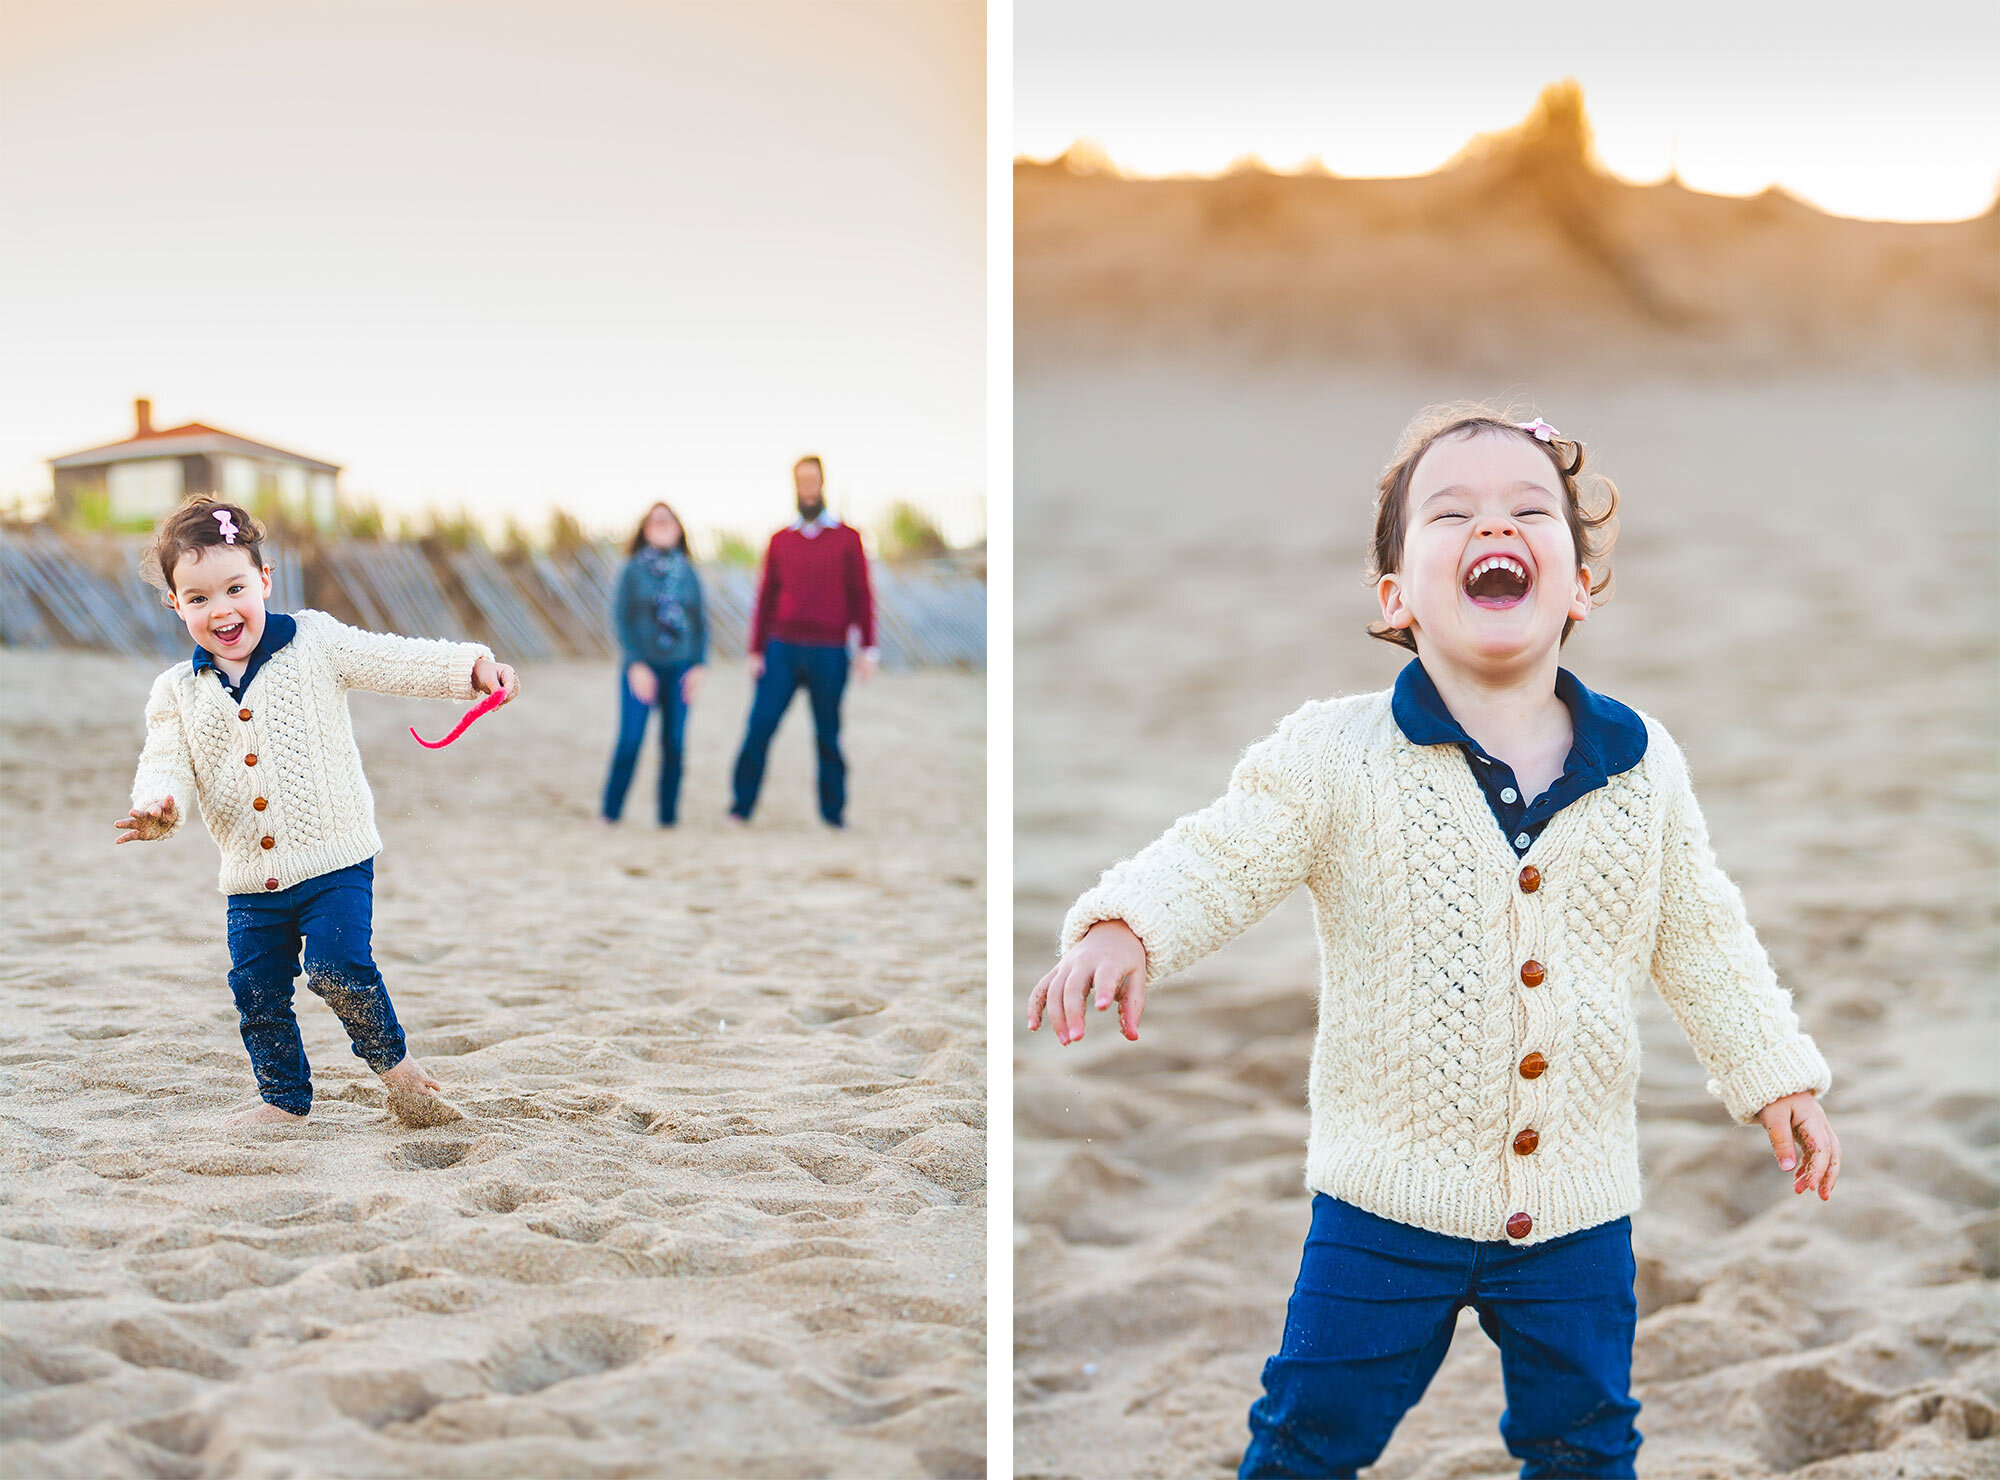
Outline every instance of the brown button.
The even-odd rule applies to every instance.
[[[1532,1052],[1519,1063],[1519,1072],[1523,1078],[1532,1079],[1539,1077],[1547,1068],[1547,1061],[1541,1052]]]
[[[1541,882],[1541,876],[1538,868],[1532,865],[1522,867],[1518,876],[1519,887],[1523,893],[1533,893],[1537,891]]]
[[[1520,978],[1524,985],[1531,987],[1539,986],[1545,979],[1545,970],[1539,962],[1531,959],[1523,963],[1520,972]]]
[[[266,798],[258,797],[253,800],[253,808],[260,812],[266,809],[268,803]]]
[[[275,847],[275,838],[267,835],[261,839],[261,847],[267,851]]]
[[[252,719],[252,712],[248,707],[239,709],[239,719],[245,721]]]
[[[248,753],[245,758],[245,765],[253,767],[258,764],[258,756],[254,753]]]
[[[1527,1128],[1518,1133],[1513,1142],[1513,1149],[1517,1154],[1526,1155],[1532,1154],[1537,1148],[1539,1140],[1537,1132],[1532,1128]]]
[[[268,878],[265,883],[265,887],[267,891],[276,891],[279,887],[279,881],[274,878]]]
[[[1522,1211],[1513,1215],[1507,1220],[1506,1231],[1509,1237],[1516,1239],[1525,1238],[1532,1229],[1532,1218]]]

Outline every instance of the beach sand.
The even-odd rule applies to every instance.
[[[1236,755],[1306,699],[1387,687],[1405,655],[1362,634],[1375,609],[1361,572],[1375,476],[1405,420],[1429,400],[1522,389],[1559,428],[1584,437],[1626,493],[1616,595],[1571,641],[1565,660],[1587,683],[1660,717],[1686,749],[1717,850],[1836,1077],[1826,1105],[1845,1152],[1834,1200],[1793,1196],[1760,1128],[1733,1127],[1656,994],[1646,995],[1640,1129],[1647,1193],[1634,1222],[1640,1308],[1634,1372],[1648,1480],[1792,1474],[1824,1479],[2000,1476],[2000,1027],[1996,1027],[1996,488],[2000,488],[2000,399],[1991,373],[1590,374],[1510,376],[1173,352],[1121,356],[1107,327],[1086,355],[1075,323],[1024,326],[1017,392],[1016,1472],[1025,1476],[1218,1476],[1235,1472],[1263,1359],[1276,1349],[1310,1211],[1301,1179],[1317,970],[1308,903],[1299,895],[1225,951],[1155,989],[1137,1045],[1093,1012],[1084,1044],[1066,1049],[1018,1026],[1067,904],[1106,867],[1221,791]],[[1505,1401],[1497,1351],[1466,1312],[1442,1371],[1368,1475],[1387,1480],[1501,1480],[1518,1472],[1496,1430]]]
[[[168,843],[116,847],[153,667],[97,655],[6,653],[4,660],[4,1092],[7,1176],[0,1234],[6,1473],[37,1476],[962,1475],[980,1473],[984,1446],[984,680],[979,674],[892,674],[848,694],[851,828],[832,834],[812,814],[810,723],[801,703],[780,731],[759,819],[745,832],[724,824],[725,784],[749,696],[742,668],[716,668],[691,721],[683,825],[669,834],[651,825],[652,738],[620,828],[593,822],[616,716],[610,665],[526,668],[522,698],[438,753],[409,740],[449,729],[456,708],[359,694],[351,701],[387,847],[379,859],[375,947],[413,1048],[467,1118],[432,1130],[403,1129],[328,1010],[300,985],[297,1004],[319,1096],[308,1125],[224,1134],[217,1120],[255,1097],[230,1001],[215,848],[197,821]]]

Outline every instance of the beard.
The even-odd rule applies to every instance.
[[[809,523],[818,518],[825,508],[824,500],[820,497],[809,499],[800,496],[797,501],[797,509],[802,520]]]

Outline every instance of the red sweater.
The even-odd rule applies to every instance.
[[[828,525],[810,538],[796,528],[781,529],[772,537],[767,552],[750,634],[750,652],[761,654],[770,638],[800,644],[845,646],[850,627],[859,627],[863,649],[876,646],[873,603],[866,558],[858,532],[843,524]]]

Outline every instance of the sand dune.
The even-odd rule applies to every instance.
[[[1828,1104],[1847,1162],[1833,1202],[1793,1197],[1760,1132],[1732,1127],[1659,999],[1648,994],[1639,1121],[1648,1200],[1634,1220],[1641,1304],[1635,1372],[1647,1480],[1798,1474],[1820,1479],[2000,1476],[2000,922],[1996,922],[1996,507],[2000,454],[1993,378],[1503,378],[1388,363],[1133,361],[1123,340],[1057,362],[1056,337],[1025,343],[1017,395],[1017,1010],[1049,960],[1062,909],[1097,873],[1218,792],[1238,751],[1306,698],[1386,686],[1402,655],[1361,635],[1373,604],[1360,576],[1374,474],[1404,421],[1425,401],[1523,384],[1556,425],[1589,438],[1627,494],[1615,597],[1570,643],[1568,661],[1587,681],[1662,718],[1687,750],[1719,853],[1838,1078]],[[1222,954],[1157,989],[1137,1046],[1097,1017],[1077,1049],[1017,1030],[1016,1471],[1032,1477],[1233,1474],[1264,1356],[1275,1351],[1309,1213],[1300,1182],[1317,963],[1306,904],[1296,898]],[[1518,1471],[1501,1444],[1499,1353],[1467,1315],[1441,1374],[1369,1475],[1391,1480],[1502,1480]]]
[[[2000,213],[1953,225],[1871,223],[1832,218],[1775,189],[1745,200],[1697,194],[1673,181],[1635,187],[1609,176],[1593,160],[1581,94],[1556,86],[1519,128],[1473,143],[1453,165],[1424,178],[1372,180],[1240,170],[1216,179],[1125,180],[1074,152],[1051,164],[1018,163],[1014,176],[1017,363],[1055,370],[1078,357],[1100,358],[1114,342],[1127,357],[1232,347],[1270,353],[1476,370],[1506,377],[1583,365],[1645,371],[1766,372],[1835,365],[1876,373],[1885,363],[1937,371],[1992,371],[2000,357]]]
[[[428,1131],[400,1128],[328,1011],[300,988],[300,1014],[320,1096],[308,1126],[225,1136],[215,1121],[254,1094],[230,1005],[213,844],[197,829],[163,845],[111,847],[136,751],[148,671],[109,657],[8,653],[5,662],[4,1114],[9,1173],[0,1221],[6,1471],[23,1475],[961,1475],[979,1472],[984,1444],[983,681],[967,674],[891,675],[850,697],[853,827],[829,835],[810,812],[809,729],[800,709],[779,738],[763,815],[747,834],[725,828],[723,782],[748,695],[741,669],[717,669],[691,726],[686,822],[669,835],[646,823],[649,753],[624,827],[605,834],[591,821],[614,720],[609,666],[529,669],[522,701],[436,755],[409,742],[405,723],[440,729],[445,707],[362,695],[352,701],[388,848],[379,862],[376,949],[414,1046],[467,1119]]]

